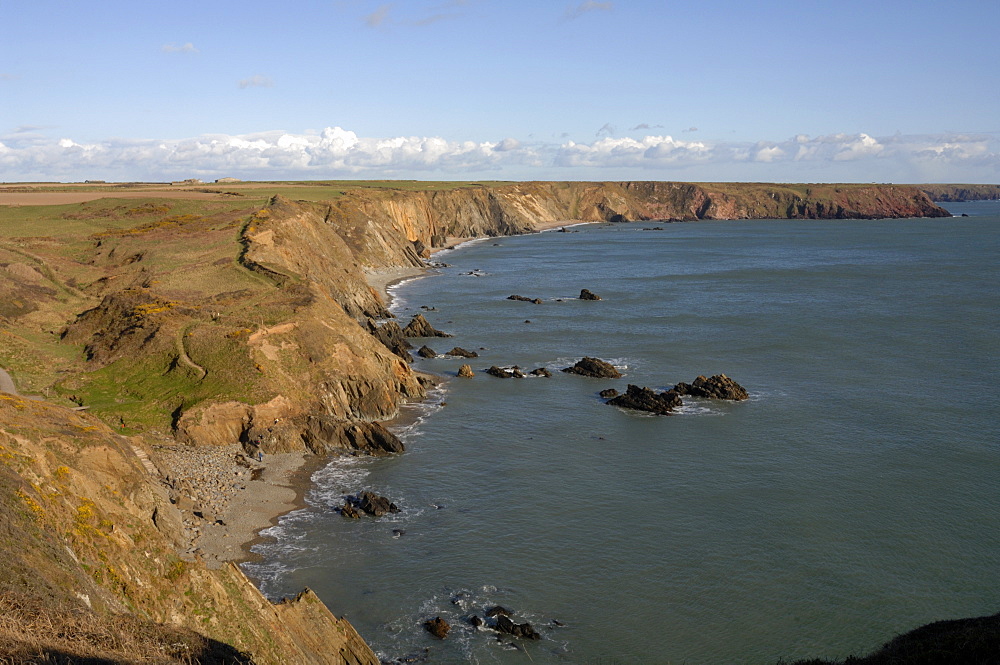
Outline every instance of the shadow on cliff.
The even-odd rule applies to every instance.
[[[247,665],[254,662],[250,656],[229,645],[186,629],[146,621],[131,615],[103,616],[81,607],[52,606],[23,594],[5,593],[0,596],[0,663],[12,663],[94,665],[119,665],[140,662],[175,663],[195,663],[203,665]]]

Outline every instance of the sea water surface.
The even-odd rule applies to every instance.
[[[840,658],[874,649],[893,635],[931,621],[1000,612],[1000,390],[1000,201],[949,205],[962,218],[870,221],[718,221],[579,226],[556,232],[478,242],[434,257],[450,265],[396,289],[395,311],[403,323],[418,311],[455,338],[423,340],[440,354],[456,345],[480,352],[478,359],[418,359],[414,367],[449,377],[466,361],[478,372],[474,379],[450,379],[418,410],[419,420],[398,430],[408,451],[391,459],[339,459],[315,475],[308,508],[284,517],[246,570],[275,598],[311,586],[336,614],[344,614],[385,660],[423,654],[429,663],[768,663],[806,657]],[[597,391],[634,384],[660,389],[717,372],[728,374],[752,393],[749,402],[725,403],[691,399],[677,416],[655,417],[606,406]],[[619,380],[597,380],[554,371],[552,378],[496,379],[480,371],[494,364],[557,370],[586,355],[608,359],[626,374]],[[469,626],[465,619],[500,604],[541,632],[542,640],[528,643]],[[390,497],[403,511],[380,519],[344,520],[333,508],[364,488]],[[439,615],[454,627],[443,642],[423,631],[422,622]],[[544,299],[542,305],[506,300],[511,293]],[[582,287],[601,295],[602,301],[576,300]]]

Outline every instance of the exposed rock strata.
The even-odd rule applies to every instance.
[[[431,325],[421,314],[416,314],[402,331],[405,337],[421,338],[432,337],[452,337],[452,335],[435,329]]]

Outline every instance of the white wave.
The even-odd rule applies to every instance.
[[[469,239],[459,243],[451,247],[437,250],[432,253],[432,258],[437,259],[442,256],[453,253],[458,250],[490,240],[494,240],[497,238],[490,237],[486,237]]]
[[[307,500],[312,506],[325,507],[342,504],[342,499],[345,494],[354,494],[370,474],[370,467],[375,458],[365,457],[344,456],[335,458],[324,467],[313,474],[311,479],[313,486],[307,496]]]
[[[406,299],[401,296],[399,292],[402,288],[417,280],[425,278],[429,275],[426,273],[401,280],[391,285],[386,288],[386,293],[389,299],[390,304],[389,309],[395,314],[404,310],[407,304]]]
[[[699,416],[722,416],[727,414],[725,412],[711,406],[710,403],[702,401],[694,402],[686,401],[683,405],[677,408],[675,412],[679,415],[690,416],[698,415]],[[690,398],[683,398],[686,400]]]
[[[425,399],[419,402],[413,402],[405,404],[400,407],[401,417],[397,419],[405,422],[405,424],[397,425],[390,425],[388,429],[405,443],[412,437],[421,436],[420,427],[428,417],[442,409],[449,390],[448,383],[441,383],[428,391]]]

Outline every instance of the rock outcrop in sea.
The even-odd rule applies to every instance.
[[[679,394],[672,390],[657,392],[649,388],[629,384],[625,393],[611,398],[606,404],[623,408],[644,411],[662,415],[672,414],[679,407],[683,405]]]
[[[598,358],[588,357],[584,357],[573,366],[562,369],[561,371],[568,373],[595,378],[620,378],[622,375],[614,366],[607,362]]]
[[[430,324],[421,314],[416,314],[402,331],[403,335],[406,337],[424,338],[429,337],[451,337],[453,335],[434,329]]]
[[[699,376],[690,384],[686,383],[678,383],[672,390],[680,395],[688,395],[696,397],[736,401],[741,401],[749,398],[749,394],[744,388],[724,374],[719,374],[711,377]]]

